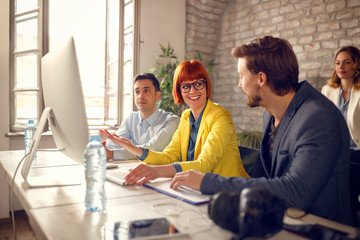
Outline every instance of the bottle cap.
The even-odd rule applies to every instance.
[[[100,135],[98,134],[90,134],[89,139],[90,137],[90,141],[95,140],[100,141]]]

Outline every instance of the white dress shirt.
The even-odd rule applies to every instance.
[[[180,118],[173,113],[167,112],[161,109],[156,109],[152,115],[146,119],[142,118],[139,111],[130,113],[130,114],[122,123],[120,127],[116,132],[117,135],[128,139],[135,145],[141,147],[150,149],[156,151],[161,151],[168,145],[171,140],[173,135],[179,124]],[[110,150],[114,151],[114,160],[130,159],[134,159],[137,157],[125,149],[115,144],[109,139],[105,142],[107,142],[106,147]]]

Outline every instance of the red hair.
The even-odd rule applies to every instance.
[[[211,85],[210,78],[207,72],[200,62],[196,60],[193,60],[189,61],[185,61],[178,65],[176,69],[175,70],[173,81],[172,96],[173,94],[174,101],[176,104],[180,104],[184,102],[181,93],[179,89],[179,85],[184,82],[197,80],[204,79],[206,80],[206,88],[207,98],[209,99],[211,96]]]

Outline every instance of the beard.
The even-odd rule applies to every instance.
[[[254,108],[254,107],[258,107],[261,100],[262,100],[261,96],[257,95],[253,96],[248,96],[250,95],[245,94],[246,98],[247,98],[246,103],[249,107]]]

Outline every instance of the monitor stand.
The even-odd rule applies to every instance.
[[[28,186],[32,188],[54,187],[65,186],[80,185],[82,181],[78,175],[82,176],[82,174],[78,174],[79,168],[83,165],[63,166],[39,168],[35,169],[39,171],[39,176],[29,176],[31,166],[34,160],[34,157],[40,141],[42,133],[47,122],[54,117],[51,107],[46,107],[43,112],[39,122],[30,148],[29,153],[25,158],[24,163],[22,167],[21,174]]]

